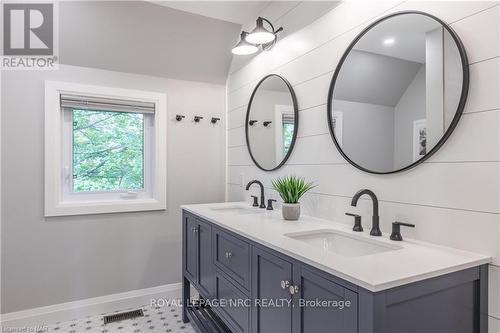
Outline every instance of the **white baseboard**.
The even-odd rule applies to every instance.
[[[36,308],[4,314],[0,316],[0,327],[27,327],[39,325],[44,325],[59,322],[69,321],[75,319],[123,310],[130,308],[135,308],[143,305],[150,304],[151,299],[158,298],[172,299],[181,297],[181,283],[175,283],[151,288],[137,290],[75,301]]]

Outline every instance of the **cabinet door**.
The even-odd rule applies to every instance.
[[[257,332],[266,333],[270,332],[277,333],[283,332],[290,333],[292,328],[292,310],[291,295],[289,289],[286,285],[282,285],[282,281],[291,283],[292,277],[292,267],[291,263],[258,248],[253,247],[252,262],[252,298],[254,301],[254,306],[252,314],[252,331]]]
[[[250,333],[250,322],[251,302],[247,295],[228,279],[226,279],[224,274],[217,270],[216,269],[215,278],[215,287],[214,296],[219,302],[220,306],[212,308],[224,321],[224,323],[230,327],[230,331],[234,333]]]
[[[322,332],[337,333],[346,333],[357,332],[357,294],[323,277],[299,264],[293,267],[293,276],[294,286],[298,286],[298,291],[294,296],[293,333],[318,333]],[[350,306],[347,308],[346,301],[350,301]]]
[[[214,288],[215,286],[214,273],[215,275],[214,268],[212,257],[212,235],[211,226],[205,222],[198,220],[198,235],[199,239],[198,244],[198,281],[200,291],[205,297],[209,298],[213,296]]]
[[[198,277],[198,222],[193,216],[189,215],[184,215],[184,224],[183,228],[184,240],[183,248],[184,254],[184,268],[185,274],[193,283],[197,283]]]

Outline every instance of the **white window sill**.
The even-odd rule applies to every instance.
[[[131,212],[163,210],[167,209],[165,204],[155,199],[121,199],[123,200],[103,201],[94,202],[84,201],[61,202],[53,207],[46,207],[45,212],[45,216],[49,217],[56,216],[84,215],[97,214]]]

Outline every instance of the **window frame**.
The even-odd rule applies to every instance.
[[[53,81],[45,81],[45,142],[44,146],[45,164],[45,216],[59,216],[127,212],[157,210],[165,210],[167,206],[167,127],[166,94],[154,92]],[[67,113],[71,113],[72,119],[72,111],[61,109],[60,100],[61,94],[71,94],[105,98],[150,102],[155,104],[155,115],[144,114],[145,137],[144,146],[144,160],[145,164],[144,173],[144,190],[136,194],[125,191],[113,191],[68,193],[69,185],[67,179],[68,171],[70,174],[73,167],[68,165],[68,158],[72,160],[72,147],[67,138],[72,136],[72,131],[68,127]],[[64,170],[67,166],[71,170]],[[146,170],[146,161],[148,165]]]
[[[275,144],[274,146],[275,150],[275,155],[276,161],[284,160],[283,159],[287,154],[286,152],[284,155],[283,121],[284,116],[291,116],[295,117],[294,108],[293,110],[293,105],[274,104],[274,108]]]

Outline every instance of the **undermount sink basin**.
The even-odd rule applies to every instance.
[[[348,257],[357,257],[401,249],[401,247],[396,245],[391,245],[380,243],[375,240],[364,239],[353,235],[347,234],[332,230],[317,230],[313,231],[284,234],[285,236],[304,242],[313,247],[322,249],[323,251],[336,253],[336,254]]]
[[[233,206],[231,207],[216,207],[210,208],[211,210],[223,213],[227,213],[240,215],[253,214],[262,213],[262,211],[255,209],[245,207],[237,206]]]

